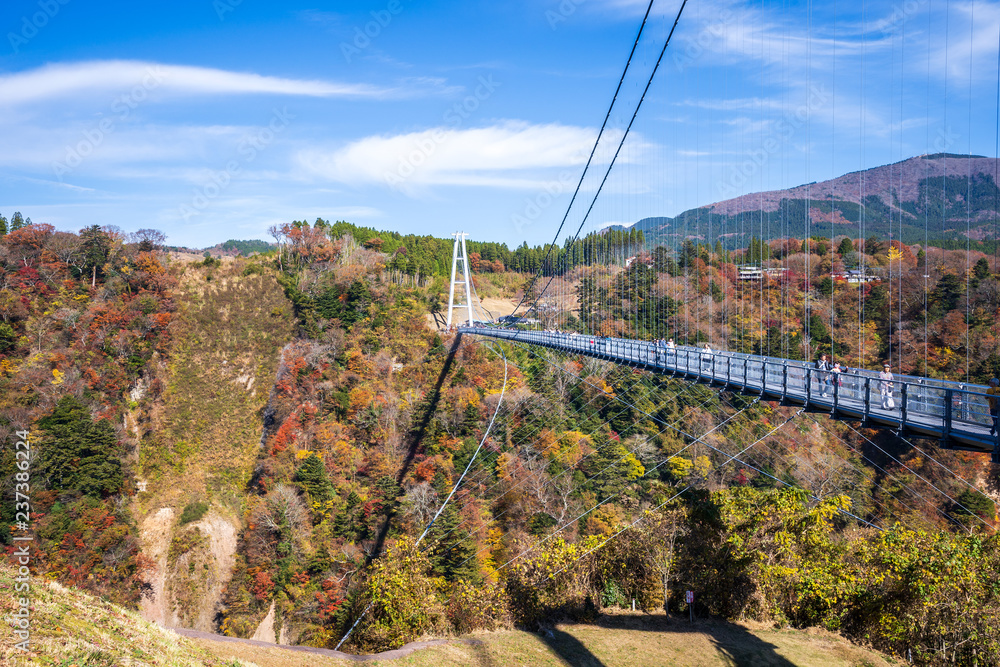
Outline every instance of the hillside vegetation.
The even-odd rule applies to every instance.
[[[30,224],[1,238],[0,437],[30,429],[37,457],[30,462],[35,575],[107,596],[162,622],[209,628],[234,637],[271,636],[314,647],[332,648],[358,620],[346,648],[359,653],[398,647],[421,637],[552,627],[561,620],[592,624],[634,604],[645,612],[688,614],[685,591],[694,590],[697,616],[839,632],[853,640],[925,665],[1000,663],[1000,551],[994,499],[964,483],[995,494],[996,473],[981,456],[942,450],[755,399],[585,358],[511,345],[493,345],[430,329],[426,316],[440,307],[444,283],[425,274],[405,242],[320,221],[284,225],[279,250],[249,259],[166,263],[155,239],[90,228],[77,236]],[[753,241],[737,253],[696,243],[639,254],[641,235],[623,232],[559,251],[549,268],[574,295],[546,309],[547,325],[589,333],[711,342],[714,347],[809,357],[826,350],[856,366],[888,356],[933,375],[987,374],[994,364],[997,267],[992,258],[865,239]],[[508,299],[533,288],[529,276],[489,262],[475,275],[479,284]],[[911,351],[918,327],[912,276],[925,270],[936,291],[929,299],[926,356]],[[3,544],[13,552],[17,460],[4,448]],[[885,280],[858,287],[834,282],[834,267],[857,259],[885,271]],[[735,276],[737,261],[785,263],[786,278],[747,284]],[[442,512],[436,513],[466,467],[469,475]],[[499,403],[497,423],[485,431]]]
[[[595,625],[553,627],[547,634],[506,631],[404,652],[404,657],[379,659],[371,664],[436,666],[529,664],[534,665],[587,664],[622,665],[726,665],[738,662],[830,666],[865,664],[875,666],[890,665],[880,656],[852,646],[835,635],[745,628],[726,624],[700,621],[692,626],[684,622],[667,623],[658,617],[608,616]],[[12,667],[67,665],[107,666],[274,667],[354,664],[353,661],[250,644],[227,643],[207,638],[187,639],[139,617],[136,613],[57,583],[37,583],[32,593],[32,621],[36,629],[29,653],[14,648],[11,634],[0,635],[0,661]],[[13,602],[14,571],[6,565],[0,565],[0,613],[6,616],[16,611]]]
[[[283,348],[293,336],[292,312],[272,271],[256,268],[250,271],[242,261],[207,260],[178,268],[177,313],[171,327],[172,345],[168,361],[151,370],[163,393],[149,407],[149,420],[139,426],[140,435],[138,477],[145,482],[145,492],[138,494],[137,513],[146,555],[157,562],[158,572],[152,597],[144,603],[149,616],[168,624],[207,630],[214,628],[216,609],[234,561],[237,534],[241,526],[244,497],[270,416],[268,404]]]

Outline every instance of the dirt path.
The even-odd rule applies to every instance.
[[[365,662],[395,659],[405,657],[418,650],[430,647],[458,643],[472,646],[482,644],[480,640],[470,639],[440,639],[414,642],[407,644],[400,648],[375,654],[358,655],[327,649],[303,646],[292,646],[280,645],[268,642],[249,639],[242,639],[182,628],[169,628],[175,633],[190,638],[216,642],[235,643],[263,648],[305,653],[354,662]]]
[[[142,596],[140,610],[143,617],[160,625],[168,626],[177,623],[168,603],[166,594],[167,558],[175,517],[174,510],[169,507],[164,507],[143,519],[140,529],[140,537],[144,553],[156,563],[156,572],[152,580],[153,592],[150,597]]]

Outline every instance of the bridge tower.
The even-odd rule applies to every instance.
[[[471,277],[468,264],[468,256],[465,239],[469,235],[464,232],[456,232],[451,235],[456,238],[453,249],[453,256],[447,320],[447,326],[451,328],[453,321],[453,311],[457,308],[467,307],[469,327],[474,325],[472,301],[473,295],[471,287]],[[455,303],[455,297],[456,285],[463,287],[465,294],[465,303]],[[458,276],[458,265],[460,259],[462,266],[461,277]]]

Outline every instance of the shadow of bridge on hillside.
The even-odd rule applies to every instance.
[[[593,625],[603,629],[682,635],[694,634],[703,636],[707,642],[715,648],[721,658],[739,666],[784,667],[795,667],[793,663],[776,652],[779,647],[762,639],[741,626],[711,619],[696,619],[694,623],[679,619],[669,618],[661,613],[653,615],[613,615],[601,616]],[[628,664],[620,650],[629,643],[624,641],[618,645],[592,649],[572,633],[573,625],[565,625],[543,633],[540,638],[565,664],[575,667],[610,667]],[[668,665],[681,656],[664,654],[662,664]],[[660,650],[657,645],[650,641],[648,651]],[[649,653],[642,655],[644,663],[649,663]],[[594,649],[603,655],[603,659],[594,653]]]

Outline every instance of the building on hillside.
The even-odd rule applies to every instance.
[[[761,280],[765,274],[772,279],[779,279],[785,277],[789,269],[783,267],[765,268],[755,265],[744,265],[737,267],[739,280]]]
[[[840,273],[835,273],[830,276],[835,280],[842,281],[851,284],[864,284],[872,282],[877,282],[881,280],[880,278],[868,273],[863,269],[850,269]]]
[[[653,257],[649,255],[640,255],[626,258],[625,267],[630,268],[633,263],[637,260],[649,267],[653,267],[655,263]]]
[[[501,324],[513,324],[534,325],[539,323],[539,320],[532,318],[523,317],[512,315],[508,315],[498,318],[496,321]]]

